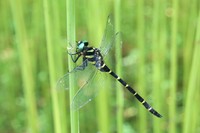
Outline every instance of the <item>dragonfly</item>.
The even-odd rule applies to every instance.
[[[61,78],[59,80],[57,86],[59,88],[63,87],[67,89],[69,89],[69,79],[70,75],[74,75],[77,80],[75,81],[80,81],[77,79],[85,79],[82,83],[82,85],[75,95],[72,102],[72,106],[71,106],[73,110],[78,110],[92,100],[97,95],[99,87],[95,87],[90,83],[94,80],[98,80],[96,78],[99,72],[100,73],[108,73],[127,89],[129,92],[133,94],[136,98],[149,112],[158,117],[162,117],[163,116],[159,113],[149,104],[128,84],[114,72],[106,65],[104,60],[106,56],[110,50],[113,46],[115,42],[116,37],[119,35],[119,32],[115,33],[113,24],[110,17],[108,17],[106,24],[106,26],[102,40],[99,48],[97,48],[90,46],[88,41],[84,41],[82,40],[77,42],[77,45],[76,50],[74,53],[68,52],[68,53],[71,57],[72,60],[75,64],[81,57],[82,59],[82,64],[74,68],[71,72],[69,72]],[[87,78],[85,78],[85,75],[87,75]]]

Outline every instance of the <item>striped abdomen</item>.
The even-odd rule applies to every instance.
[[[103,63],[101,66],[100,71],[105,72],[107,72],[120,82],[123,86],[129,90],[138,100],[139,101],[140,101],[147,110],[153,114],[158,117],[162,117],[161,115],[148,104],[136,91],[123,80],[112,71]]]

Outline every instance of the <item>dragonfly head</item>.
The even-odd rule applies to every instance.
[[[83,50],[85,46],[86,48],[88,45],[88,41],[78,41],[77,44],[77,51],[79,51],[79,52]]]

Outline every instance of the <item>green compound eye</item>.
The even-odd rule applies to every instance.
[[[79,41],[78,44],[77,48],[79,49],[77,50],[81,50],[85,47],[83,46],[88,46],[88,41]]]
[[[78,43],[78,49],[81,50],[82,50],[85,45],[84,46],[84,41],[83,43],[82,41]]]

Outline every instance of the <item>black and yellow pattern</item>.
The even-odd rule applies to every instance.
[[[74,63],[82,56],[83,58],[83,63],[82,65],[78,67],[79,70],[81,66],[81,68],[82,70],[86,68],[88,64],[89,63],[93,64],[96,68],[102,72],[106,72],[113,76],[116,79],[136,97],[138,101],[140,101],[146,109],[154,115],[158,117],[162,117],[159,113],[150,106],[137,92],[122,79],[115,73],[112,71],[110,69],[104,62],[103,60],[103,56],[101,54],[100,50],[97,48],[92,47],[88,47],[88,42],[86,41],[79,41],[77,47],[76,53],[72,54],[70,54],[72,59]],[[74,59],[73,55],[78,56]]]

